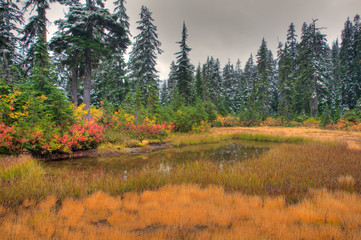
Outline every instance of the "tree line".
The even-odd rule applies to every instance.
[[[138,116],[138,112],[145,111],[151,114],[164,113],[164,109],[176,110],[183,106],[193,106],[200,102],[206,103],[222,115],[236,114],[246,121],[255,122],[270,117],[279,117],[286,121],[311,117],[321,117],[337,121],[347,110],[361,111],[361,25],[360,16],[356,15],[353,20],[347,19],[341,34],[341,39],[334,41],[330,47],[316,19],[309,23],[304,23],[299,38],[293,23],[288,27],[286,43],[279,43],[276,57],[268,47],[266,40],[262,39],[260,47],[255,57],[251,55],[243,68],[239,60],[234,64],[228,61],[222,69],[219,59],[212,56],[208,57],[204,64],[192,65],[189,56],[191,49],[187,44],[188,34],[187,27],[184,22],[178,47],[180,52],[175,53],[175,59],[170,65],[169,78],[161,82],[156,67],[158,55],[163,53],[152,13],[146,6],[142,6],[137,28],[139,32],[135,37],[132,46],[129,20],[125,6],[126,0],[118,0],[113,3],[114,11],[106,9],[102,0],[88,0],[84,3],[74,0],[26,0],[23,10],[19,8],[19,3],[11,0],[0,0],[0,34],[1,68],[0,76],[3,82],[12,85],[26,84],[36,91],[47,95],[55,91],[63,91],[75,105],[85,104],[87,111],[91,105],[103,103],[128,109]],[[47,11],[55,1],[67,6],[68,10],[63,19],[55,21],[58,30],[50,40],[47,39]],[[124,56],[131,46],[129,61],[125,63]],[[24,11],[29,11],[30,18],[25,22]]]

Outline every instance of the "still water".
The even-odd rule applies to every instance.
[[[90,171],[99,170],[117,172],[122,171],[122,172],[136,168],[141,168],[145,166],[157,166],[161,169],[168,170],[174,165],[188,161],[193,161],[197,160],[206,161],[213,161],[218,163],[222,167],[223,163],[230,162],[239,162],[259,155],[266,151],[276,143],[270,143],[239,140],[230,140],[212,144],[207,144],[161,149],[148,153],[127,154],[122,156],[112,157],[83,158],[44,162],[47,170],[61,170],[84,171]]]

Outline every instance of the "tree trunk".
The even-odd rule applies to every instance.
[[[79,74],[78,69],[78,65],[72,67],[71,85],[71,97],[72,103],[76,106],[77,106],[77,102],[78,88],[78,76]]]
[[[5,74],[5,77],[8,83],[12,82],[11,81],[10,71],[7,59],[7,58],[4,50],[3,53],[3,66]]]
[[[312,83],[312,88],[311,105],[311,113],[313,117],[317,117],[318,113],[318,100],[317,91],[316,80],[313,80]]]
[[[86,48],[84,52],[85,56],[85,67],[84,82],[83,101],[85,105],[85,109],[88,113],[88,119],[90,116],[90,98],[91,84],[92,66],[92,60],[90,54],[90,49],[88,48]]]

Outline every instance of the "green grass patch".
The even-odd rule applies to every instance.
[[[25,156],[23,155],[24,156],[14,157],[6,157],[1,159],[0,162],[0,180],[3,181],[13,181],[20,178],[20,179],[25,177],[25,176],[33,174],[34,172],[38,173],[42,173],[44,172],[39,162],[35,161],[34,159],[29,156]]]
[[[299,137],[288,137],[269,135],[259,134],[239,133],[234,134],[222,135],[213,136],[201,135],[191,136],[187,136],[181,137],[172,141],[172,144],[178,147],[192,145],[210,143],[216,143],[222,141],[229,140],[233,140],[240,139],[258,141],[269,142],[288,143],[292,143],[311,142],[311,140]]]

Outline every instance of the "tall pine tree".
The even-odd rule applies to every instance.
[[[135,37],[136,41],[131,52],[129,63],[130,75],[133,81],[139,84],[147,106],[152,108],[156,105],[158,98],[159,86],[159,78],[157,74],[158,72],[155,68],[156,64],[157,54],[161,54],[163,52],[160,48],[161,44],[158,39],[157,28],[153,23],[154,19],[152,18],[152,14],[146,6],[142,6],[140,16],[141,19],[137,22],[140,25],[136,28],[141,32]]]
[[[0,53],[0,57],[2,65],[2,74],[5,80],[10,83],[14,78],[15,73],[11,70],[14,65],[19,63],[18,47],[18,43],[19,39],[17,36],[20,31],[18,24],[22,24],[24,21],[23,14],[18,7],[14,1],[10,0],[5,0],[0,2]]]
[[[191,48],[188,47],[187,42],[188,35],[187,28],[185,22],[183,22],[183,25],[181,41],[177,42],[180,46],[180,51],[176,53],[177,57],[177,68],[176,72],[177,86],[179,95],[183,98],[184,103],[189,104],[190,102],[190,97],[192,93],[193,83],[193,78],[194,66],[190,63],[189,54],[190,50],[191,52]]]

